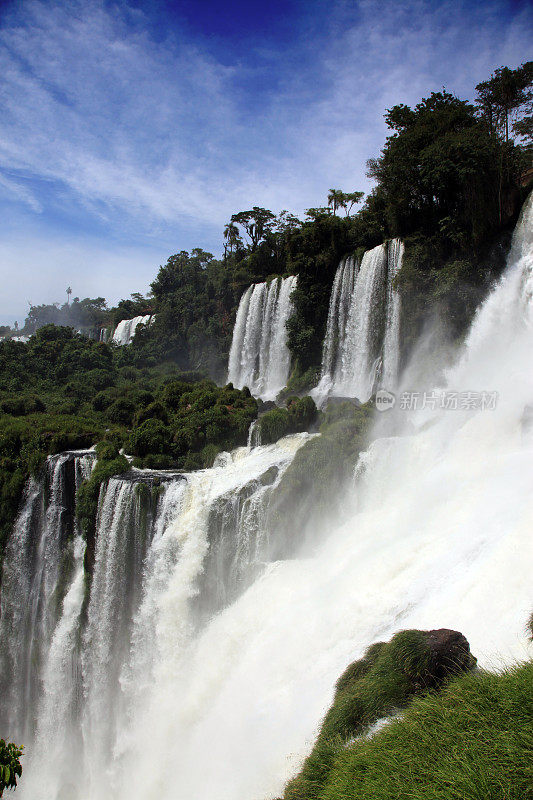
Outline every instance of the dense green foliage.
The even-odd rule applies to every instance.
[[[257,404],[247,390],[239,391],[230,386],[221,389],[198,374],[183,373],[173,363],[139,369],[121,365],[120,350],[75,334],[71,329],[45,325],[26,344],[9,341],[0,342],[0,557],[14,520],[27,476],[37,473],[47,455],[70,449],[89,447],[105,439],[114,449],[111,455],[99,450],[101,461],[80,497],[80,516],[87,531],[93,524],[100,482],[128,467],[126,461],[118,456],[117,448],[123,447],[134,456],[138,465],[189,469],[210,466],[217,452],[245,443],[249,426],[257,414]]]
[[[302,398],[292,397],[288,398],[285,408],[276,408],[262,414],[259,421],[261,444],[270,444],[289,434],[309,430],[317,418],[317,409],[312,397],[307,396]]]
[[[17,780],[22,774],[22,766],[20,760],[24,749],[12,743],[6,743],[4,739],[0,739],[0,796],[1,798],[5,789],[15,789],[17,785]]]
[[[431,650],[423,631],[412,630],[398,632],[389,643],[375,643],[367,651],[362,659],[350,665],[338,681],[334,701],[323,721],[315,747],[305,762],[299,775],[288,784],[285,794],[285,800],[320,800],[337,756],[351,740],[365,732],[372,723],[405,707],[414,695],[436,688],[452,675],[473,667],[477,661],[466,652],[463,660],[455,664],[451,661],[440,680],[436,680],[432,670],[433,662]]]
[[[532,117],[533,107],[533,60],[513,70],[506,67],[497,68],[490,79],[482,82],[476,86],[478,107],[484,120],[488,123],[491,131],[497,132],[502,139],[508,142],[510,130],[510,122],[513,114],[512,131],[522,139],[525,145],[525,156],[524,163],[529,167],[533,137]]]
[[[440,693],[415,698],[399,719],[393,721],[370,739],[364,738],[348,744],[341,740],[333,741],[323,756],[328,760],[320,773],[318,764],[315,771],[320,783],[318,790],[305,795],[305,800],[396,800],[407,797],[413,800],[532,800],[533,790],[533,661],[495,674],[477,671],[452,680]]]
[[[127,446],[128,452],[137,457],[133,462],[139,466],[154,468],[177,467],[189,470],[211,466],[217,453],[246,443],[249,426],[257,415],[257,403],[247,389],[237,390],[230,384],[221,388],[207,380],[191,383],[178,380],[165,382],[155,396],[155,401],[136,415]]]

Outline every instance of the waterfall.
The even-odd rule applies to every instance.
[[[251,296],[255,286],[251,285],[242,296],[239,305],[233,332],[232,342],[229,356],[228,371],[228,381],[236,382],[240,378],[241,362],[241,357],[243,352],[244,340],[246,332],[246,326]]]
[[[364,253],[359,269],[353,257],[347,257],[340,262],[333,282],[323,349],[320,383],[312,393],[318,403],[322,403],[328,395],[356,397],[363,402],[367,400],[375,389],[379,376],[381,385],[389,389],[396,388],[399,368],[401,299],[392,282],[401,267],[404,246],[398,238]]]
[[[141,499],[137,491],[141,484],[113,477],[101,493],[97,520],[95,564],[88,609],[88,620],[82,656],[85,703],[85,739],[96,745],[91,752],[91,764],[100,763],[112,743],[112,727],[116,712],[114,702],[117,696],[118,677],[129,643],[129,629],[136,606],[147,535],[147,520],[141,518]]]
[[[109,481],[99,499],[95,568],[85,609],[80,543],[73,525],[67,483],[72,484],[72,457],[49,458],[44,481],[31,480],[4,561],[1,629],[3,696],[10,714],[2,727],[12,739],[23,729],[30,697],[42,683],[45,696],[29,704],[37,717],[35,726],[26,725],[24,774],[17,792],[22,800],[245,800],[277,797],[308,753],[341,671],[374,641],[387,639],[399,629],[449,627],[465,633],[482,667],[498,667],[528,655],[525,622],[531,611],[533,455],[533,374],[529,367],[533,345],[533,195],[516,228],[507,271],[479,310],[455,365],[447,370],[445,385],[410,387],[420,402],[419,409],[397,402],[394,435],[375,439],[357,465],[353,489],[345,499],[342,524],[333,519],[313,549],[284,548],[264,525],[270,492],[307,438],[303,433],[267,446],[243,447],[218,457],[212,468],[183,475],[138,471]],[[56,603],[50,603],[57,568],[51,569],[57,540],[72,559]],[[22,665],[31,661],[39,682],[10,669],[20,652]],[[383,292],[382,328],[388,327],[387,294]],[[36,588],[45,602],[34,604]]]
[[[179,662],[183,651],[212,616],[237,598],[265,568],[271,553],[266,517],[269,496],[308,434],[296,434],[275,445],[246,447],[219,456],[213,468],[188,474],[134,470],[126,475],[110,479],[101,489],[96,524],[96,553],[90,584],[83,571],[85,544],[74,520],[74,491],[90,473],[93,455],[64,454],[49,459],[44,478],[30,481],[4,564],[2,606],[2,641],[10,644],[6,654],[2,650],[1,674],[9,701],[4,708],[13,713],[3,721],[12,738],[24,738],[32,757],[20,796],[54,798],[83,784],[100,795],[103,770],[115,745],[121,719],[124,725],[141,692],[145,692],[168,659]],[[35,596],[35,613],[24,615],[24,609]],[[61,565],[68,553],[68,571]]]
[[[24,500],[6,549],[0,601],[0,677],[3,701],[0,711],[0,723],[19,738],[30,736],[34,725],[34,711],[41,698],[41,670],[46,660],[66,587],[76,561],[79,532],[75,517],[75,496],[77,488],[90,473],[94,457],[90,452],[74,453],[48,457],[40,478],[31,478],[26,489]]]
[[[131,319],[121,320],[115,328],[112,338],[112,342],[118,345],[123,346],[130,344],[134,337],[138,325],[151,325],[155,317],[152,315],[145,315],[143,316],[138,316]]]
[[[184,650],[162,657],[156,679],[120,739],[120,757],[113,787],[118,800],[170,800],[175,797],[232,800],[281,796],[284,782],[295,773],[311,746],[320,720],[331,701],[334,683],[348,663],[359,657],[371,641],[387,639],[400,628],[444,626],[464,631],[483,667],[498,667],[528,653],[524,624],[531,610],[531,559],[533,431],[523,428],[524,408],[533,403],[533,375],[528,368],[533,340],[533,252],[525,234],[532,220],[531,202],[516,233],[509,271],[478,314],[464,352],[447,378],[449,392],[499,391],[499,401],[494,409],[470,406],[403,411],[406,435],[377,440],[364,456],[353,497],[346,499],[348,522],[330,526],[316,552],[304,552],[301,558],[273,563],[246,592],[205,626]],[[173,626],[170,614],[165,623],[165,635],[171,643]]]
[[[381,385],[388,390],[392,390],[396,388],[398,378],[400,358],[400,330],[401,298],[399,293],[393,284],[395,278],[402,266],[404,247],[403,243],[398,239],[393,239],[388,243],[387,264],[387,273],[385,330],[383,342],[382,359]]]
[[[373,366],[379,354],[379,338],[381,330],[383,299],[385,284],[385,273],[387,265],[387,250],[383,244],[364,254],[354,287],[346,324],[345,335],[342,344],[339,365],[335,374],[335,394],[354,396],[363,401],[367,400],[372,391]]]
[[[355,274],[358,268],[354,258],[350,256],[341,260],[335,276],[329,306],[326,333],[323,348],[321,378],[329,377],[335,374],[337,370],[337,365],[345,335],[348,316],[354,285]]]
[[[235,376],[234,384],[238,389],[246,385],[252,391],[256,390],[256,378],[258,371],[260,352],[263,340],[262,329],[264,305],[269,293],[277,291],[276,280],[269,288],[266,283],[255,284],[250,298],[240,362],[240,373]]]
[[[247,447],[249,451],[255,447],[260,446],[261,442],[261,432],[260,423],[259,419],[255,419],[250,425],[248,433]]]
[[[290,355],[287,345],[287,337],[286,324],[292,312],[291,295],[296,286],[297,280],[296,275],[283,279],[276,279],[269,283],[254,284],[246,290],[241,299],[237,313],[228,365],[228,381],[238,388],[247,386],[254,395],[266,400],[273,399],[286,384],[290,367]]]

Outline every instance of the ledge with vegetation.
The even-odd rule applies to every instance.
[[[378,643],[371,646],[362,659],[349,666],[338,682],[333,704],[325,717],[316,743],[300,772],[286,787],[283,800],[397,800],[403,798],[423,800],[527,800],[533,796],[533,661],[493,673],[477,669],[465,638],[455,631],[400,631],[388,644]]]

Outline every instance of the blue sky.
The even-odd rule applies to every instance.
[[[501,0],[478,2],[411,0],[272,0],[268,3],[209,0],[104,2],[100,0],[0,0],[0,323],[22,321],[29,303],[63,301],[67,284],[77,296],[105,296],[111,303],[136,291],[146,291],[159,266],[172,253],[197,246],[220,254],[223,226],[232,213],[257,205],[301,214],[308,207],[324,204],[329,187],[368,190],[364,162],[378,153],[386,134],[382,116],[385,109],[399,102],[411,104],[442,85],[463,97],[473,97],[473,86],[503,64],[515,66],[531,57],[533,10],[528,2]]]

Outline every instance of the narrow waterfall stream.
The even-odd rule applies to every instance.
[[[296,286],[297,276],[291,276],[285,279],[276,279],[269,283],[261,283],[250,286],[242,296],[237,313],[228,365],[228,380],[238,388],[247,386],[254,395],[265,400],[274,399],[287,382],[290,365],[290,355],[287,345],[287,337],[286,324],[292,312],[291,294]]]
[[[361,264],[357,264],[354,257],[348,257],[342,260],[337,270],[331,292],[323,351],[320,383],[312,394],[320,403],[330,395],[337,396],[356,397],[363,402],[369,398],[377,384],[389,390],[396,389],[400,364],[400,329],[401,301],[399,293],[394,284],[394,280],[401,267],[404,249],[403,243],[398,238],[364,253]]]
[[[353,257],[347,257],[341,261],[335,276],[329,305],[326,332],[323,348],[321,378],[331,381],[331,376],[336,374],[346,330],[346,325],[350,309],[355,279],[359,266]]]

